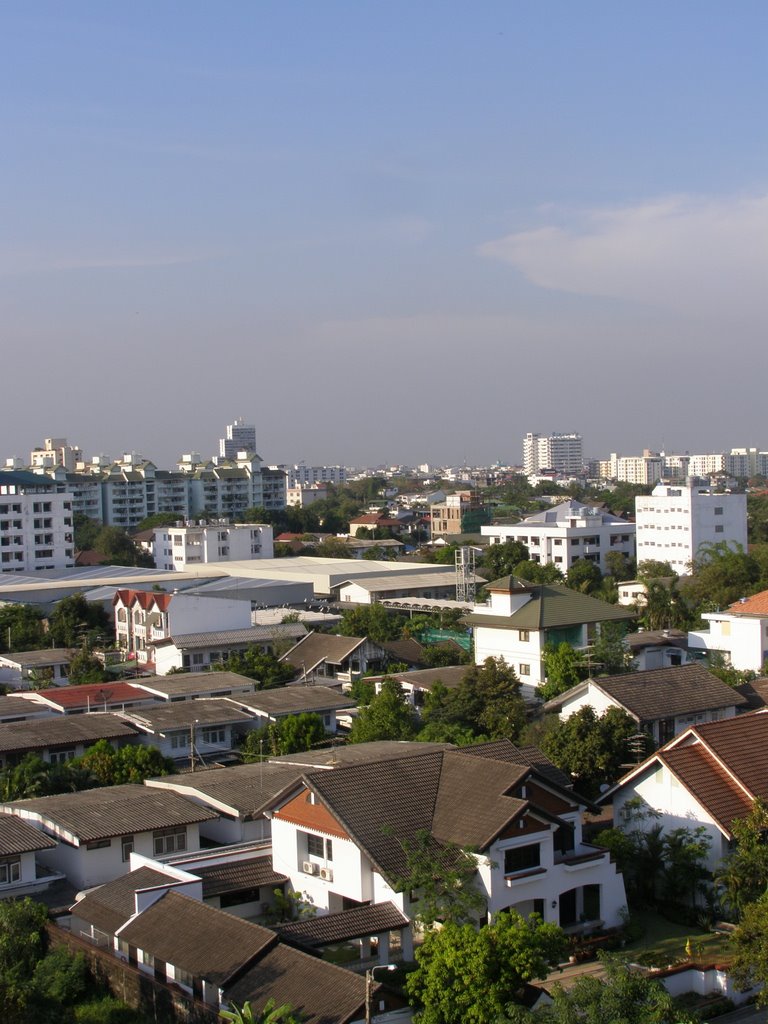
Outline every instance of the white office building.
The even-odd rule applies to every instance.
[[[690,480],[684,485],[657,484],[651,495],[635,498],[637,559],[639,566],[643,561],[652,560],[668,562],[679,576],[690,572],[690,564],[696,557],[703,545],[726,542],[731,546],[747,547],[747,523],[746,494],[718,493],[707,487],[693,485]]]
[[[493,525],[481,527],[481,534],[488,539],[489,544],[497,544],[512,540],[524,543],[529,549],[531,560],[542,564],[553,563],[565,574],[578,558],[596,562],[604,574],[608,568],[605,558],[609,551],[617,551],[630,560],[635,555],[635,525],[600,509],[571,500],[562,503],[553,508],[531,515],[515,525]]]

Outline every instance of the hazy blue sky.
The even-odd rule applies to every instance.
[[[524,431],[581,430],[589,454],[633,453],[645,446],[700,450],[768,442],[765,400],[768,353],[768,3],[701,0],[629,3],[306,0],[77,2],[8,0],[0,9],[0,322],[2,333],[0,455],[25,454],[46,436],[64,435],[90,453],[134,448],[168,466],[182,450],[212,453],[226,423],[239,414],[255,424],[265,460],[350,463],[518,460]]]

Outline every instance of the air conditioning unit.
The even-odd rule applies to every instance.
[[[317,864],[307,861],[303,861],[302,868],[303,872],[309,874],[314,875],[318,874],[319,868]]]
[[[332,868],[326,867],[322,867],[319,872],[320,878],[324,880],[329,882],[333,881],[333,872]]]

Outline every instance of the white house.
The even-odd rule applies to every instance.
[[[746,494],[718,493],[711,488],[697,486],[689,479],[686,485],[659,483],[650,496],[639,496],[635,499],[636,519],[637,563],[653,560],[669,563],[679,576],[690,573],[690,564],[706,545],[724,542],[747,549],[747,525]]]
[[[94,714],[66,715],[54,715],[0,723],[0,766],[5,767],[16,765],[29,753],[36,754],[50,764],[64,763],[84,754],[88,747],[101,740],[106,740],[114,747],[137,740],[137,730],[121,716],[109,712]]]
[[[576,560],[583,559],[595,562],[604,574],[607,570],[606,555],[613,550],[628,559],[635,558],[635,525],[602,509],[570,500],[549,509],[534,514],[513,525],[481,526],[481,533],[492,544],[504,543],[509,540],[519,541],[528,547],[531,560],[542,564],[553,563],[565,574]]]
[[[231,524],[227,518],[217,522],[207,523],[202,519],[198,524],[191,521],[181,522],[172,527],[155,528],[153,543],[153,556],[157,569],[185,571],[192,565],[211,562],[244,561],[251,559],[272,558],[274,554],[272,526],[262,524]]]
[[[57,841],[55,847],[41,850],[38,855],[41,864],[65,875],[71,884],[82,890],[106,882],[130,871],[130,854],[134,851],[153,857],[183,851],[200,849],[199,824],[215,817],[215,813],[175,793],[158,791],[141,785],[126,784],[0,804],[0,812],[16,816]]]
[[[264,652],[272,652],[278,643],[295,643],[307,633],[306,627],[300,622],[256,625],[236,630],[224,630],[177,635],[154,642],[152,646],[152,658],[157,675],[164,675],[176,668],[196,671],[203,671],[226,662],[232,654],[244,651],[254,647]]]
[[[707,868],[713,872],[731,849],[734,840],[733,821],[748,816],[755,799],[768,800],[768,775],[765,771],[762,753],[768,745],[768,709],[722,721],[693,726],[672,740],[627,774],[601,798],[600,802],[613,804],[614,825],[648,829],[660,823],[666,832],[681,827],[690,829],[702,826],[711,841]],[[652,816],[641,817],[636,814],[637,805],[655,812]]]
[[[764,591],[750,597],[741,599],[722,612],[703,613],[701,617],[709,623],[709,629],[688,632],[688,643],[692,650],[720,652],[726,656],[728,662],[733,668],[761,673],[768,657],[768,591]]]
[[[560,585],[530,585],[509,576],[487,584],[489,603],[474,606],[471,614],[462,620],[474,630],[475,662],[481,665],[488,657],[501,658],[515,670],[528,697],[535,695],[535,688],[545,681],[544,650],[548,644],[556,645],[565,642],[577,649],[586,649],[597,634],[601,623],[626,621],[634,617],[631,611],[596,599]]]
[[[44,682],[59,686],[68,683],[67,674],[72,657],[78,652],[74,648],[50,648],[36,651],[6,653],[0,656],[0,683],[18,689],[33,689]]]
[[[7,815],[0,815],[0,899],[16,898],[35,895],[55,881],[64,877],[60,874],[38,869],[37,854],[41,851],[56,848],[56,842],[19,818]]]
[[[260,723],[254,714],[232,703],[227,697],[164,702],[133,709],[124,716],[137,730],[139,742],[156,748],[165,756],[192,767],[222,760],[232,760],[243,736]]]
[[[747,699],[712,674],[700,662],[686,665],[587,679],[547,703],[544,711],[557,711],[562,719],[567,719],[587,705],[600,716],[610,708],[620,708],[636,720],[639,730],[646,732],[655,745],[663,744],[692,725],[731,718],[748,705]]]
[[[250,602],[233,599],[206,597],[179,592],[170,593],[127,589],[117,589],[113,598],[116,644],[128,658],[134,658],[141,663],[149,661],[153,643],[170,637],[205,631],[248,628],[251,624]]]
[[[412,921],[418,910],[418,894],[407,886],[409,866],[404,843],[416,844],[424,833],[438,846],[449,842],[474,850],[477,867],[475,882],[485,899],[489,917],[510,906],[525,914],[540,913],[544,919],[576,931],[602,924],[617,925],[626,899],[622,880],[606,851],[582,842],[581,813],[585,803],[507,741],[473,748],[430,751],[307,773],[272,804],[273,868],[289,876],[295,889],[307,892],[321,915],[365,904],[391,903]]]

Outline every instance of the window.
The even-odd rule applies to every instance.
[[[540,866],[540,844],[538,843],[506,850],[504,856],[504,868],[505,874],[510,874],[518,871],[529,870]]]
[[[718,533],[723,533],[724,529],[723,525],[716,525],[715,528],[715,532]]]
[[[90,842],[86,844],[86,849],[90,851],[100,849],[111,847],[111,839],[103,839]]]
[[[171,734],[171,746],[173,749],[186,748],[189,746],[189,734],[186,732],[178,732]]]
[[[153,848],[155,856],[186,850],[187,844],[186,827],[175,828],[155,831],[153,833]]]
[[[75,758],[75,749],[69,749],[68,750],[52,751],[49,755],[50,764],[63,764]]]
[[[20,857],[13,857],[0,860],[0,883],[5,885],[20,881],[21,876],[20,867]]]
[[[714,510],[714,515],[718,516],[722,516],[724,511],[724,507],[715,507]]]
[[[218,728],[210,728],[202,730],[202,738],[204,743],[213,744],[222,744],[226,742],[226,729],[222,727]]]
[[[332,840],[324,837],[306,833],[308,855],[318,857],[331,862],[333,858],[332,845]]]
[[[154,956],[149,952],[143,949],[142,954],[142,963],[147,966],[154,968],[154,962],[155,964]]]
[[[175,981],[179,984],[191,989],[194,987],[194,982],[193,975],[175,966],[174,971]]]
[[[530,630],[526,629],[522,629],[518,631],[519,633],[519,640],[523,642],[530,642]]]
[[[519,674],[522,676],[530,676],[530,665],[521,663],[519,666]]]
[[[134,850],[134,836],[132,835],[122,837],[121,842],[122,862],[126,863],[129,862],[131,852]]]

